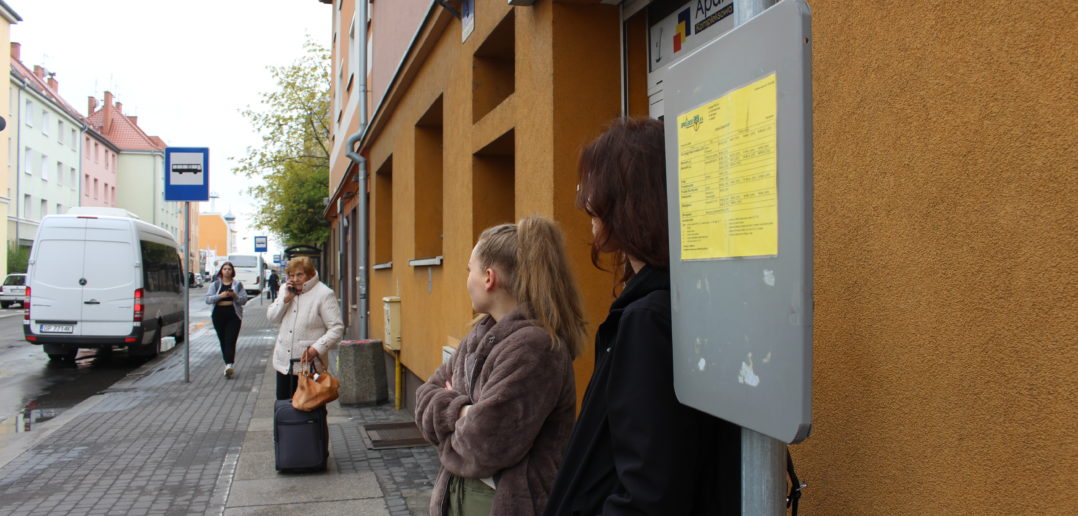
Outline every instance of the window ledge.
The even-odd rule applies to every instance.
[[[386,262],[372,265],[372,270],[387,270],[392,268],[393,262],[390,261]]]
[[[413,259],[408,262],[410,266],[414,267],[433,266],[440,266],[443,261],[443,256],[438,255],[434,257]]]

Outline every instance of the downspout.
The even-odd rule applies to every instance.
[[[16,152],[17,157],[15,174],[16,174],[15,219],[15,250],[17,251],[20,245],[19,234],[19,230],[21,223],[20,216],[21,186],[22,160],[23,150],[21,144],[22,127],[25,123],[21,115],[15,129],[17,133]],[[23,110],[23,99],[22,101],[23,88],[20,88],[18,92],[17,109]],[[23,80],[24,86],[25,88],[25,80]]]
[[[358,0],[359,8],[359,49],[357,53],[358,64],[357,71],[361,76],[359,92],[359,126],[357,132],[348,138],[346,145],[346,156],[357,165],[358,186],[357,190],[358,204],[358,237],[355,242],[358,268],[358,337],[362,341],[368,338],[368,278],[369,262],[367,242],[368,238],[369,212],[367,189],[367,160],[357,151],[356,146],[365,134],[368,122],[367,117],[367,54],[368,0]]]

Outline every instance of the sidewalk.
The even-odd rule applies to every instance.
[[[181,346],[141,366],[115,385],[38,427],[34,442],[0,468],[0,513],[9,515],[38,514],[142,515],[147,514],[349,514],[405,516],[425,514],[438,465],[435,449],[430,446],[370,451],[363,424],[409,420],[407,413],[394,411],[391,403],[364,408],[330,404],[330,467],[324,474],[280,475],[273,468],[272,419],[275,379],[269,360],[276,332],[266,321],[265,306],[254,300],[247,307],[237,351],[236,376],[225,381],[216,336],[207,323],[192,334],[190,383],[184,383],[184,350]],[[208,312],[192,314],[192,324],[208,318]]]

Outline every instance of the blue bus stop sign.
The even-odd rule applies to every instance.
[[[197,148],[189,147],[167,147],[165,151],[164,186],[165,201],[209,201],[208,161],[209,149],[204,147]]]
[[[255,236],[254,238],[255,252],[266,252],[268,249],[268,240],[266,236]]]

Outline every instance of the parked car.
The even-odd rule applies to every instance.
[[[201,274],[197,274],[189,271],[188,276],[188,282],[189,288],[202,288],[204,285],[203,279]]]
[[[172,335],[181,343],[185,337],[183,283],[178,244],[169,232],[140,220],[114,208],[73,208],[67,215],[48,215],[42,219],[30,255],[26,296],[27,310],[23,327],[26,341],[41,345],[52,360],[74,360],[79,348],[96,348],[127,347],[130,355],[154,356],[160,351],[163,336]]]
[[[7,308],[13,304],[18,303],[23,307],[25,300],[25,291],[26,275],[21,273],[8,274],[0,288],[0,307]]]

